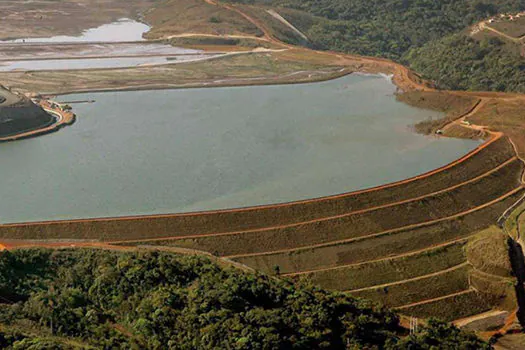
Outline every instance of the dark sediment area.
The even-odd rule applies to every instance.
[[[29,99],[21,96],[15,95],[8,91],[2,89],[0,92],[0,138],[4,138],[47,127],[55,122],[55,117],[51,115],[35,104]]]

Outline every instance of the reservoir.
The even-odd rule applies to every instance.
[[[284,202],[329,195],[371,187],[411,177],[449,163],[478,146],[478,141],[442,138],[419,135],[411,131],[410,125],[422,120],[441,117],[439,113],[415,108],[396,101],[394,85],[383,76],[352,75],[320,83],[294,85],[76,94],[57,98],[65,101],[94,99],[96,103],[74,104],[74,110],[78,117],[77,123],[54,134],[0,145],[0,223],[183,212],[239,207]]]

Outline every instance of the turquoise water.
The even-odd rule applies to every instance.
[[[399,180],[425,172],[455,160],[477,146],[480,142],[418,135],[412,132],[409,126],[418,121],[433,117],[440,117],[438,113],[414,108],[396,101],[394,96],[395,88],[386,78],[378,76],[353,75],[328,82],[296,85],[81,94],[64,96],[63,100],[96,100],[95,104],[74,104],[78,122],[56,133],[32,139],[0,144],[0,179],[0,222],[12,222],[178,212],[247,206],[304,199],[360,189]]]

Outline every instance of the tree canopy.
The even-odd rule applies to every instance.
[[[265,275],[245,272],[229,267],[222,267],[206,258],[176,255],[166,252],[117,252],[98,250],[47,250],[33,249],[1,253],[0,261],[0,347],[11,349],[71,349],[75,348],[172,349],[349,349],[365,348],[404,349],[408,341],[419,350],[443,345],[451,348],[482,349],[490,347],[473,336],[444,323],[436,322],[423,329],[419,336],[404,339],[397,314],[364,300],[355,299],[342,293],[329,292],[306,284],[295,284]]]
[[[436,81],[439,87],[449,89],[510,91],[525,92],[523,81],[525,74],[525,59],[519,55],[519,49],[490,40],[475,41],[464,32],[467,27],[498,13],[517,12],[525,9],[525,1],[521,0],[331,0],[230,0],[231,2],[264,5],[280,8],[281,14],[308,36],[312,47],[318,49],[327,49],[369,56],[384,57],[398,61],[410,66],[428,78]]]

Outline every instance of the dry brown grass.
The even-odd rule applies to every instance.
[[[354,296],[376,301],[390,307],[396,307],[435,298],[465,290],[469,288],[468,278],[470,267],[466,266],[461,268],[426,278],[399,284],[356,292],[349,293]]]
[[[525,98],[521,97],[520,98],[498,99],[489,99],[484,105],[477,114],[467,119],[474,124],[488,126],[491,130],[502,131],[512,139],[515,143],[521,156],[525,156],[525,115],[523,112],[525,109]]]
[[[507,334],[503,336],[504,337],[498,339],[498,341],[495,345],[500,347],[500,349],[511,350],[520,350],[525,349],[525,334],[521,334],[517,333],[519,334]]]
[[[498,308],[509,311],[514,311],[517,307],[516,295],[514,286],[516,282],[514,278],[504,278],[492,275],[485,274],[480,271],[473,269],[470,276],[470,284],[475,289],[494,296],[498,301]]]
[[[149,39],[155,39],[167,37],[173,35],[188,33],[197,33],[219,35],[245,35],[262,36],[263,34],[258,28],[236,12],[230,11],[218,6],[211,5],[202,0],[170,0],[159,2],[147,12],[145,17],[147,22],[153,26],[153,29],[145,36]]]
[[[274,254],[235,258],[236,261],[263,271],[272,272],[274,266],[279,265],[281,273],[289,273],[334,267],[344,265],[361,263],[377,259],[386,258],[427,248],[436,245],[470,236],[492,225],[502,213],[523,194],[519,193],[492,206],[467,215],[463,217],[416,229],[408,230],[386,235],[353,242],[291,252],[275,253]]]
[[[513,21],[507,20],[498,20],[495,22],[490,24],[489,26],[497,30],[514,38],[518,38],[525,35],[525,17],[520,17]]]
[[[468,261],[472,264],[474,268],[488,274],[503,277],[512,277],[512,269],[508,255],[507,237],[502,230],[495,226],[492,226],[486,230],[482,231],[468,243],[466,251]]]
[[[523,169],[523,165],[520,161],[516,160],[494,173],[476,181],[449,191],[407,203],[366,212],[322,221],[318,221],[281,228],[276,228],[223,236],[212,236],[182,240],[173,244],[187,248],[214,251],[221,255],[233,255],[258,253],[283,249],[287,249],[323,243],[345,239],[361,237],[406,226],[447,217],[469,210],[500,197],[518,187]]]
[[[471,128],[465,127],[460,124],[450,124],[447,128],[444,134],[445,136],[453,138],[470,139],[478,140],[483,139],[487,137],[487,131],[476,130]]]
[[[438,91],[434,92],[412,91],[396,95],[398,100],[413,106],[439,111],[445,113],[445,117],[438,119],[430,119],[416,124],[414,127],[417,132],[424,134],[432,134],[437,130],[442,128],[447,124],[456,119],[470,110],[479,102],[479,98],[468,96],[462,96]]]
[[[423,252],[418,254],[352,266],[320,271],[298,276],[296,278],[306,279],[317,285],[321,285],[325,288],[335,290],[350,290],[363,288],[371,286],[389,283],[430,274],[456,266],[466,261],[466,257],[464,251],[465,242],[460,242],[451,245]]]
[[[482,313],[491,309],[498,302],[498,298],[491,295],[473,291],[468,293],[433,302],[399,310],[400,313],[425,318],[433,317],[447,321],[451,321]]]

